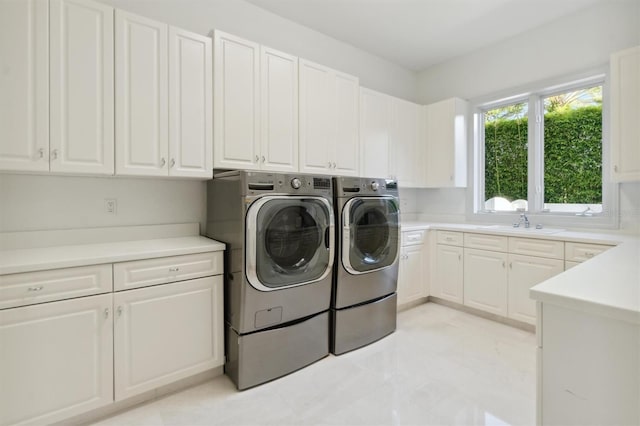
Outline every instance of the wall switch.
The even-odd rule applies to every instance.
[[[112,200],[108,198],[104,200],[105,208],[106,213],[113,214],[117,214],[117,199],[113,198]]]

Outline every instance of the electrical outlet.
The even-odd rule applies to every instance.
[[[113,214],[117,214],[117,199],[108,199],[108,198],[104,200],[105,209],[106,213]]]

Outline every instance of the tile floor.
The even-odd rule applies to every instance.
[[[236,391],[230,380],[225,376],[134,408],[101,421],[95,425],[412,425],[535,425],[535,334],[480,318],[433,303],[427,303],[399,314],[397,332],[371,345],[338,357],[330,356],[304,369],[269,383],[241,392]]]

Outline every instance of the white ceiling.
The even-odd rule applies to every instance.
[[[412,70],[419,71],[430,66],[493,44],[600,2],[609,0],[246,0],[253,4],[295,22],[318,31]]]

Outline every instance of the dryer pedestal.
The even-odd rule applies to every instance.
[[[227,357],[225,367],[225,372],[232,380],[240,391],[272,380],[298,370],[323,358],[329,354],[329,315],[328,310],[310,317],[280,327],[243,335],[239,335],[227,324],[226,331]]]
[[[343,309],[331,309],[332,324],[331,347],[331,353],[338,355],[365,346],[390,334],[396,329],[397,295],[393,293],[380,299]]]

